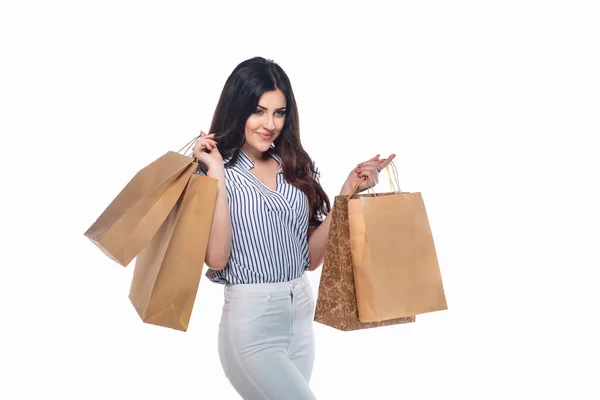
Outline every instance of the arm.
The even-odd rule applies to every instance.
[[[230,256],[232,239],[231,222],[226,189],[224,171],[213,172],[209,170],[206,175],[218,179],[218,185],[217,194],[208,245],[205,260],[206,265],[215,270],[221,270],[225,267]]]
[[[309,270],[313,271],[319,267],[323,263],[327,239],[331,222],[331,217],[333,210],[333,206],[332,209],[320,225],[316,228],[309,229],[308,234],[308,243],[310,258],[310,263]],[[344,186],[338,195],[350,195],[351,188]]]
[[[379,154],[365,162],[358,164],[357,168],[350,173],[342,188],[339,195],[348,196],[356,185],[358,185],[356,194],[361,192],[378,184],[378,173],[380,169],[385,168],[395,157],[394,153],[384,160],[380,160]],[[322,223],[315,229],[309,229],[308,236],[308,242],[310,258],[309,270],[313,271],[320,266],[323,262],[329,229],[330,228],[332,211],[330,211]]]

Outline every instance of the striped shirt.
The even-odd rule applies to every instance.
[[[225,169],[225,183],[229,206],[232,232],[231,255],[224,269],[216,270],[209,269],[206,275],[212,282],[236,284],[286,282],[299,277],[309,268],[310,261],[307,237],[308,225],[308,198],[301,190],[287,182],[283,175],[281,159],[270,150],[269,154],[280,164],[276,177],[276,190],[272,190],[249,171],[255,164],[241,149],[238,161]],[[200,166],[196,173],[205,174]],[[325,217],[319,213],[319,221]],[[223,162],[229,162],[230,157]]]

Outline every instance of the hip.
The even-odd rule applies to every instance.
[[[265,336],[281,334],[286,335],[302,329],[311,329],[314,315],[315,300],[312,288],[305,273],[302,276],[287,282],[252,284],[227,284],[224,288],[224,301],[221,320],[221,329],[232,329],[238,331],[251,331]]]

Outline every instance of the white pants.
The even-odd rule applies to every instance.
[[[219,355],[224,372],[234,388],[246,400],[262,399],[275,400],[295,400],[316,399],[308,386],[314,364],[314,347],[313,322],[315,302],[313,293],[306,274],[294,280],[282,283],[225,285],[225,298],[219,330]]]

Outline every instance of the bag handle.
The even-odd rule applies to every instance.
[[[386,171],[388,175],[391,190],[395,193],[401,193],[397,169],[393,161],[391,161],[386,167]],[[352,198],[357,190],[359,186],[367,177],[363,177],[357,182],[353,188],[348,196],[348,199]],[[373,192],[374,197],[376,197],[375,191],[371,188],[367,189]],[[394,179],[395,180],[391,179],[393,174]],[[392,170],[390,173],[390,165]]]
[[[178,152],[178,153],[182,153],[181,152],[184,148],[185,150],[183,154],[183,155],[187,155],[186,154],[192,147],[195,142],[200,136],[196,136],[181,148]]]
[[[399,181],[399,177],[397,169],[395,164],[392,160],[391,164],[386,165],[386,171],[388,174],[389,182],[390,184],[390,188],[396,193],[401,193],[401,191]],[[390,172],[390,165],[391,165],[392,172]],[[392,178],[392,173],[394,178],[393,180]]]
[[[180,152],[185,149],[185,151],[181,154],[186,155],[187,155],[195,159],[196,161],[196,155],[192,150],[192,153],[188,154],[187,154],[190,150],[191,148],[193,151],[193,146],[197,140],[202,136],[198,135],[191,140],[178,151],[178,153],[182,153]]]

